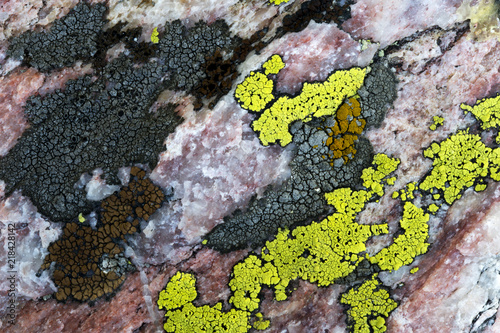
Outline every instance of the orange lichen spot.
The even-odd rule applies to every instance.
[[[355,143],[366,125],[366,121],[360,117],[361,113],[361,107],[359,101],[355,98],[351,98],[340,106],[336,114],[334,126],[325,128],[329,136],[325,143],[330,149],[329,155],[322,158],[330,160],[330,165],[334,166],[334,159],[343,158],[345,164],[356,155]]]

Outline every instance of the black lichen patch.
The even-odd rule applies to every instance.
[[[28,31],[19,36],[12,39],[7,51],[7,55],[17,59],[22,59],[25,64],[34,67],[43,72],[72,65],[78,60],[88,60],[98,52],[98,47],[99,35],[105,23],[104,16],[107,8],[102,4],[89,5],[82,1],[76,6],[62,19],[55,21],[53,25],[48,32],[36,32]]]
[[[361,138],[356,144],[357,154],[345,165],[343,159],[339,159],[333,168],[323,157],[328,154],[330,148],[324,144],[328,139],[328,133],[315,122],[304,123],[297,122],[292,125],[291,130],[293,141],[297,146],[296,155],[290,164],[291,178],[278,190],[268,189],[262,199],[252,201],[245,212],[237,211],[232,216],[224,218],[224,223],[215,227],[207,236],[207,246],[222,252],[227,252],[243,248],[260,246],[281,228],[289,228],[300,223],[328,213],[329,208],[324,197],[324,193],[329,192],[338,187],[355,186],[362,183],[360,177],[363,169],[369,166],[373,158],[372,148],[368,140]]]
[[[186,28],[179,19],[165,24],[163,33],[158,44],[158,56],[164,61],[170,75],[170,86],[174,89],[190,91],[200,83],[207,76],[204,70],[204,65],[206,61],[206,57],[215,54],[217,49],[228,49],[232,48],[233,38],[230,37],[229,28],[223,20],[217,20],[213,24],[209,25],[202,21],[198,22],[190,29]]]
[[[367,128],[372,126],[379,127],[385,117],[386,110],[391,107],[397,96],[396,86],[397,80],[390,68],[380,63],[376,63],[372,67],[371,71],[366,76],[363,87],[360,88],[358,92],[361,98],[361,113],[367,122]]]
[[[312,20],[318,23],[326,23],[335,22],[339,26],[351,17],[350,6],[355,2],[353,1],[310,0],[303,3],[298,11],[284,17],[282,29],[284,33],[293,32],[298,32],[306,28],[310,21]]]
[[[213,56],[207,57],[204,66],[204,71],[206,76],[198,85],[194,90],[194,94],[197,99],[197,102],[195,108],[202,106],[202,98],[215,99],[210,106],[213,106],[217,100],[228,93],[231,89],[234,81],[238,76],[236,65],[236,62],[231,59],[224,59],[223,56],[218,49]]]
[[[153,184],[145,175],[145,171],[133,166],[131,172],[131,179],[128,185],[102,202],[97,224],[95,229],[85,223],[72,222],[65,225],[62,236],[48,247],[49,253],[45,258],[40,270],[47,270],[53,267],[52,278],[58,289],[54,297],[61,302],[71,298],[81,302],[93,301],[102,296],[111,296],[125,280],[127,272],[131,271],[135,268],[125,256],[122,242],[126,242],[125,236],[133,234],[139,230],[139,221],[148,219],[161,205],[166,198],[161,189]]]
[[[163,108],[154,113],[149,111],[151,105],[157,98],[161,90],[161,67],[151,62],[135,69],[129,59],[122,57],[110,63],[104,70],[104,75],[94,81],[88,75],[68,83],[64,91],[58,91],[43,98],[39,96],[32,97],[27,101],[25,109],[32,127],[25,132],[18,142],[0,162],[0,179],[7,181],[6,192],[8,194],[17,188],[32,200],[41,213],[56,221],[70,220],[81,212],[85,213],[90,211],[91,207],[83,191],[75,189],[75,184],[83,173],[102,168],[108,183],[119,183],[114,172],[120,167],[136,163],[149,164],[150,168],[156,165],[159,153],[164,150],[163,141],[182,120],[173,112],[174,106]]]

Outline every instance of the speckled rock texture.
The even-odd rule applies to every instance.
[[[243,1],[185,0],[132,1],[0,0],[0,176],[0,207],[0,332],[164,332],[165,311],[157,308],[158,295],[178,270],[196,275],[196,307],[221,303],[223,313],[235,308],[229,282],[235,277],[233,267],[259,251],[264,241],[274,239],[278,228],[308,225],[335,212],[322,196],[339,185],[363,190],[358,167],[353,178],[340,185],[332,178],[355,166],[350,164],[298,174],[298,168],[309,168],[306,151],[316,144],[298,138],[286,146],[262,144],[251,123],[261,115],[242,108],[234,97],[236,86],[274,54],[280,55],[286,67],[271,76],[274,97],[293,97],[301,93],[305,83],[324,82],[335,70],[383,66],[394,74],[397,97],[383,107],[376,125],[365,127],[355,144],[368,147],[359,164],[368,167],[374,154],[383,153],[400,160],[393,185],[385,187],[385,194],[370,201],[355,219],[360,225],[387,223],[387,234],[369,238],[362,256],[373,255],[393,243],[394,235],[400,235],[403,204],[391,196],[410,182],[420,182],[432,169],[432,160],[423,156],[424,149],[464,129],[481,134],[482,141],[494,149],[497,130],[482,131],[476,119],[459,108],[500,94],[500,4],[490,0],[405,0],[359,0],[355,1],[291,0],[276,6],[265,0]],[[500,184],[488,178],[486,190],[477,193],[471,186],[451,205],[444,204],[427,222],[429,249],[410,264],[391,272],[369,263],[367,271],[324,287],[297,278],[287,287],[287,300],[276,301],[272,287],[262,287],[258,310],[269,323],[263,332],[370,332],[355,329],[348,306],[340,302],[343,295],[362,284],[373,272],[398,306],[382,320],[386,332],[500,332]],[[55,299],[54,268],[40,270],[51,244],[60,239],[66,223],[74,222],[98,229],[100,202],[127,183],[132,165],[146,169],[149,178],[168,198],[153,215],[139,220],[137,232],[112,241],[120,246],[131,270],[116,291],[89,303],[70,298],[61,303]],[[323,181],[319,187],[303,189],[316,202],[299,208],[308,212],[293,215],[294,205],[272,208],[290,187]],[[72,165],[60,156],[76,148],[58,140],[62,137],[91,137],[91,152],[82,149],[83,162]],[[238,224],[237,232],[249,235],[216,247],[208,236],[212,230],[225,230],[224,221]],[[255,220],[272,219],[277,224],[263,234],[254,237],[245,218],[257,211]],[[293,125],[291,132],[318,132],[322,120],[313,118]],[[37,149],[49,151],[51,157],[28,166],[23,159],[27,156],[37,156]],[[368,94],[381,92],[365,78],[365,85],[355,97],[362,101]],[[432,132],[433,116],[444,117],[444,124]],[[97,114],[95,124],[83,124],[86,114]],[[72,9],[85,7],[85,15],[72,17]],[[153,30],[159,32],[159,44],[151,41]],[[256,332],[257,324],[250,323],[247,331]],[[85,92],[71,91],[76,86],[85,88]],[[32,110],[35,100],[42,111]],[[52,195],[63,192],[64,200]]]

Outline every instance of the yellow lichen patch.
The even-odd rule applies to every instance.
[[[270,59],[265,62],[262,67],[264,68],[265,72],[266,75],[273,74],[278,74],[278,73],[281,69],[285,67],[285,65],[282,59],[279,55],[273,55]]]
[[[385,289],[381,289],[379,280],[376,278],[378,274],[374,274],[371,280],[367,280],[359,287],[350,289],[346,294],[342,295],[340,302],[349,306],[347,313],[352,332],[360,333],[381,332],[386,332],[385,320],[393,310],[397,307],[397,303],[391,299],[389,294]]]
[[[291,231],[287,230],[280,230],[274,240],[266,242],[259,255],[252,254],[234,266],[229,286],[233,294],[228,301],[234,306],[231,323],[226,321],[230,313],[221,313],[220,303],[211,308],[207,306],[195,307],[191,303],[196,297],[193,275],[178,272],[160,295],[158,304],[170,310],[175,306],[183,308],[168,312],[165,328],[168,332],[178,331],[193,332],[197,329],[218,331],[214,327],[222,321],[227,329],[244,332],[249,328],[248,324],[251,313],[260,307],[262,286],[268,286],[275,290],[275,300],[282,301],[288,298],[290,281],[300,279],[322,286],[332,285],[335,280],[349,275],[365,258],[362,253],[366,250],[365,242],[371,237],[389,232],[387,224],[371,225],[362,225],[355,221],[357,214],[362,211],[366,204],[374,195],[383,193],[383,187],[390,174],[397,168],[400,161],[379,153],[374,159],[373,167],[365,169],[364,179],[369,189],[355,191],[350,188],[339,188],[325,195],[327,202],[334,207],[335,212],[320,222],[314,222],[306,226],[300,226]],[[252,327],[256,329],[266,329],[269,325],[269,320],[264,320],[262,314],[256,313]],[[379,319],[371,323],[372,327],[380,327]],[[190,326],[183,327],[182,322],[188,322]]]
[[[151,35],[151,42],[155,44],[159,42],[159,34],[156,27],[153,30],[152,34]]]
[[[273,81],[266,77],[263,73],[257,72],[251,72],[249,76],[240,84],[237,87],[235,91],[235,97],[240,105],[242,107],[251,111],[258,112],[264,109],[267,103],[271,101],[274,97],[272,93],[274,84]]]
[[[435,204],[431,204],[430,206],[429,204],[428,211],[433,214],[434,214],[438,211],[440,207]]]
[[[390,158],[384,154],[378,154],[374,156],[373,164],[379,165],[377,169],[372,168],[372,167],[364,169],[361,177],[363,181],[363,186],[372,191],[379,196],[383,196],[384,192],[382,183],[385,178],[385,182],[389,182],[393,184],[395,180],[395,176],[388,179],[386,177],[391,173],[395,171],[400,162],[398,159]]]
[[[419,267],[415,267],[411,269],[410,272],[412,274],[414,274],[419,271]]]
[[[355,191],[349,188],[341,188],[325,195],[327,202],[335,208],[336,212],[320,222],[313,222],[307,226],[299,226],[292,231],[286,230],[280,230],[274,241],[268,241],[261,251],[261,259],[255,255],[251,255],[234,267],[232,279],[229,284],[233,293],[230,301],[237,309],[252,311],[258,308],[260,302],[259,295],[262,285],[274,287],[276,300],[281,301],[287,298],[287,289],[291,281],[299,278],[321,286],[327,286],[333,283],[337,279],[346,276],[351,273],[364,258],[359,254],[366,250],[365,243],[372,236],[387,233],[388,229],[387,224],[373,225],[360,225],[354,221],[356,216],[373,196],[374,192],[365,190]],[[371,172],[373,180],[381,181],[393,171],[399,161],[380,155],[375,160],[380,163],[376,169]]]
[[[463,190],[472,186],[476,183],[483,182],[485,177],[489,176],[496,181],[500,181],[500,175],[499,171],[500,163],[500,150],[487,147],[482,143],[479,135],[469,134],[467,130],[458,132],[439,144],[434,143],[424,151],[424,156],[433,159],[433,168],[430,174],[424,178],[419,187],[422,190],[432,192],[437,190],[442,192],[444,196],[444,200],[450,205],[456,200],[460,198]]]
[[[270,322],[269,320],[265,320],[263,319],[263,315],[260,313],[255,314],[256,320],[252,325],[254,329],[259,330],[264,330],[268,328],[270,324]]]
[[[169,310],[173,309],[178,308],[196,299],[197,293],[195,286],[196,278],[192,274],[180,272],[177,272],[170,280],[165,289],[160,292],[158,301],[157,301],[159,309],[164,309]]]
[[[315,117],[319,117],[329,115],[334,115],[339,107],[345,99],[354,96],[363,83],[367,69],[355,68],[348,70],[341,70],[334,72],[324,83],[304,83],[302,91],[298,96],[292,98],[288,97],[281,97],[268,108],[262,112],[262,115],[256,120],[252,124],[253,129],[259,133],[259,138],[263,145],[279,142],[281,146],[285,146],[291,142],[292,136],[289,132],[289,126],[296,120],[308,121]]]
[[[403,216],[400,222],[400,226],[405,232],[395,238],[393,244],[383,249],[372,257],[367,256],[371,263],[377,264],[383,270],[397,270],[401,267],[412,263],[416,256],[426,253],[429,245],[426,241],[428,237],[428,228],[429,215],[424,213],[423,209],[416,207],[413,203],[405,202]]]
[[[479,120],[482,128],[486,130],[492,128],[498,128],[500,124],[500,95],[492,98],[486,98],[479,101],[473,106],[470,106],[462,103],[461,106],[465,113],[471,112],[477,120]],[[497,143],[500,143],[500,137],[497,135]]]
[[[286,3],[290,1],[291,0],[269,0],[270,3],[276,5],[280,5],[282,3]]]
[[[323,156],[324,159],[328,158],[332,167],[334,164],[334,159],[343,158],[345,164],[356,155],[355,143],[366,125],[365,119],[358,118],[361,113],[361,106],[357,99],[351,98],[336,111],[336,121],[334,126],[325,128],[325,129],[329,136],[325,143],[330,149],[328,156]]]
[[[177,272],[171,279],[165,288],[160,293],[158,303],[159,309],[166,309],[166,320],[163,328],[168,332],[184,333],[199,332],[247,332],[250,327],[249,322],[249,312],[233,309],[228,312],[223,312],[221,302],[212,307],[206,305],[197,307],[191,302],[197,297],[197,293],[195,285],[196,279],[192,274],[180,272]]]
[[[438,127],[443,125],[444,123],[444,118],[439,116],[433,116],[433,123],[429,128],[430,130],[435,131]]]
[[[395,191],[392,196],[395,200],[395,198],[400,197],[402,201],[412,200],[415,198],[414,193],[417,189],[418,191],[418,186],[417,182],[410,182],[402,189],[399,192]]]
[[[86,221],[86,220],[82,213],[81,212],[78,216],[78,219],[80,223],[82,223]]]
[[[233,277],[229,284],[230,287],[233,292],[233,296],[230,298],[230,302],[234,304],[237,309],[252,311],[257,309],[260,303],[259,294],[263,285],[273,285],[279,282],[277,270],[272,264],[268,263],[263,264],[262,260],[254,255],[250,255],[242,262],[234,266],[233,271]]]

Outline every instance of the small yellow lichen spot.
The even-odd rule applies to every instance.
[[[437,128],[438,127],[443,125],[444,123],[444,118],[439,116],[434,116],[433,119],[433,123],[430,127],[429,126],[430,130],[435,131]]]
[[[270,322],[269,320],[265,320],[264,321],[263,316],[261,313],[257,313],[255,316],[257,320],[252,325],[254,329],[259,330],[264,330],[268,328],[270,324]]]
[[[152,34],[151,35],[151,42],[155,44],[159,42],[159,34],[156,27],[153,30]]]
[[[340,302],[349,306],[347,312],[349,323],[351,327],[351,331],[358,333],[381,332],[386,332],[385,320],[393,310],[397,307],[397,303],[393,300],[385,289],[380,288],[380,281],[376,278],[378,274],[373,274],[372,279],[364,282],[361,286],[350,289],[347,293],[342,295]]]
[[[85,217],[81,214],[83,213],[81,213],[78,215],[78,219],[80,223],[82,223],[86,221]]]
[[[285,146],[292,141],[292,136],[289,132],[289,127],[294,121],[301,120],[305,122],[312,120],[313,117],[319,117],[336,114],[338,108],[343,102],[347,98],[354,96],[363,83],[367,69],[355,68],[348,70],[339,70],[335,72],[323,83],[304,83],[302,91],[298,96],[292,98],[285,96],[278,99],[268,108],[263,111],[260,117],[252,123],[252,127],[255,131],[260,132],[259,138],[263,145],[279,142],[281,146]]]
[[[272,80],[266,77],[263,73],[257,72],[251,72],[249,76],[245,78],[243,82],[237,86],[235,93],[235,97],[240,105],[242,107],[251,111],[258,112],[263,110],[268,102],[270,102],[274,97],[272,93],[274,85]]]
[[[429,228],[427,223],[429,220],[429,215],[424,213],[423,209],[416,207],[412,202],[405,202],[403,216],[400,222],[400,226],[404,230],[403,234],[398,236],[390,246],[384,248],[373,257],[367,256],[371,263],[377,264],[383,270],[397,270],[404,265],[410,265],[416,257],[427,252],[427,249],[430,244],[426,242]]]
[[[157,301],[159,309],[164,309],[169,310],[178,308],[192,301],[197,297],[197,293],[195,285],[196,279],[192,274],[181,272],[177,272],[170,280],[167,285],[165,289],[160,292],[158,301]]]
[[[389,174],[396,170],[400,162],[398,159],[390,158],[384,154],[378,154],[374,156],[373,163],[379,166],[376,170],[372,167],[364,169],[361,177],[363,181],[363,186],[364,186],[379,196],[383,196],[384,192],[382,182]]]
[[[208,239],[207,241],[206,239],[202,241],[202,245],[206,245],[208,243]]]
[[[282,59],[279,55],[274,55],[262,65],[265,70],[265,75],[274,74],[278,74],[278,73],[281,69],[285,67],[285,65]]]
[[[276,5],[280,5],[281,3],[285,3],[291,1],[289,0],[269,0],[270,3]]]
[[[411,274],[415,274],[417,271],[418,273],[419,267],[415,267],[411,269],[410,272]]]
[[[474,189],[475,189],[476,192],[480,192],[485,190],[487,188],[487,184],[477,184]]]
[[[428,209],[430,213],[434,214],[439,210],[439,206],[435,205],[437,204],[432,204],[430,205],[429,205]]]

